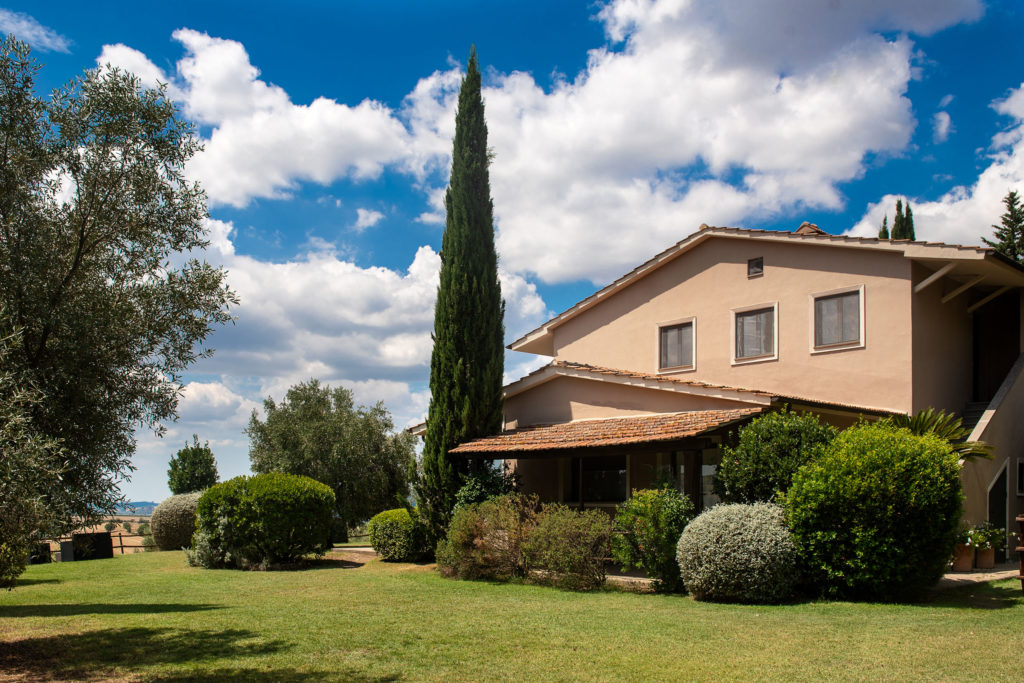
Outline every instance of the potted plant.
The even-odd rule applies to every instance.
[[[972,542],[976,549],[976,564],[978,569],[992,569],[995,565],[995,552],[1005,547],[1006,539],[1006,531],[987,522],[975,526],[971,532]]]
[[[965,572],[969,571],[973,568],[975,557],[975,549],[972,536],[973,529],[967,525],[962,525],[959,532],[954,550],[952,565],[952,571],[957,572]]]

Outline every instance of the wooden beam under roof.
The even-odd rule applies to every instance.
[[[955,268],[957,262],[948,262],[947,264],[919,283],[914,288],[914,294],[919,293],[932,284],[936,282]]]
[[[942,297],[941,302],[943,304],[947,303],[962,293],[981,282],[981,281],[985,279],[985,275],[979,275]]]

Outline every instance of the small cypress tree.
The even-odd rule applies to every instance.
[[[982,237],[984,243],[1017,262],[1024,262],[1024,207],[1020,203],[1020,199],[1016,191],[1010,190],[1003,200],[1006,210],[1001,217],[1001,225],[991,225],[994,232],[995,241]]]
[[[888,225],[887,213],[883,219],[883,221],[878,235],[880,239],[889,239],[890,235]]]
[[[416,486],[420,507],[435,540],[441,537],[449,522],[456,495],[469,469],[467,461],[450,459],[447,452],[462,442],[500,432],[502,426],[503,326],[504,309],[497,272],[497,256],[494,246],[493,207],[489,187],[489,156],[479,69],[475,48],[471,52],[459,95],[450,182],[445,199],[446,225],[442,240],[440,281],[436,303],[430,381],[431,399],[428,411],[421,475]]]
[[[913,216],[910,204],[908,199],[905,207],[904,222],[904,238],[912,241],[916,240]]]

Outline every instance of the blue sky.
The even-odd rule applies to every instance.
[[[380,2],[351,2],[6,3],[0,7],[0,28],[29,41],[43,64],[39,88],[53,88],[86,69],[109,63],[136,72],[145,83],[165,82],[206,145],[188,169],[209,191],[211,244],[205,258],[226,267],[242,301],[235,324],[211,335],[217,352],[186,377],[178,419],[162,440],[140,431],[135,475],[122,487],[130,500],[165,498],[167,460],[194,433],[211,442],[223,478],[248,472],[248,443],[242,428],[265,396],[281,398],[289,385],[312,377],[349,387],[363,404],[384,400],[400,427],[420,421],[426,409],[432,315],[457,88],[470,46],[476,44],[484,71],[485,99],[493,149],[492,191],[510,341],[705,224],[792,230],[806,219],[835,234],[872,235],[899,195],[913,204],[918,239],[978,244],[1002,212],[1001,199],[1009,189],[1024,191],[1024,10],[1010,0],[871,0],[825,3],[814,0],[608,0],[604,2]],[[518,378],[545,360],[508,352],[506,379]]]

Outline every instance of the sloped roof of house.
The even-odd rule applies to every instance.
[[[464,443],[448,452],[465,456],[493,454],[499,456],[513,452],[543,451],[630,445],[644,443],[674,441],[706,433],[751,417],[763,411],[764,406],[723,410],[706,410],[637,416],[582,420],[558,424],[533,426],[514,430]]]
[[[812,224],[804,223],[794,232],[721,227],[702,225],[699,230],[624,275],[610,284],[509,344],[508,349],[551,355],[547,348],[550,331],[554,329],[706,241],[714,238],[741,239],[862,249],[870,251],[896,253],[923,264],[937,272],[949,263],[974,264],[968,269],[963,266],[949,276],[974,277],[979,269],[985,273],[986,284],[1024,286],[1024,267],[990,248],[923,241],[896,240],[828,234]]]

